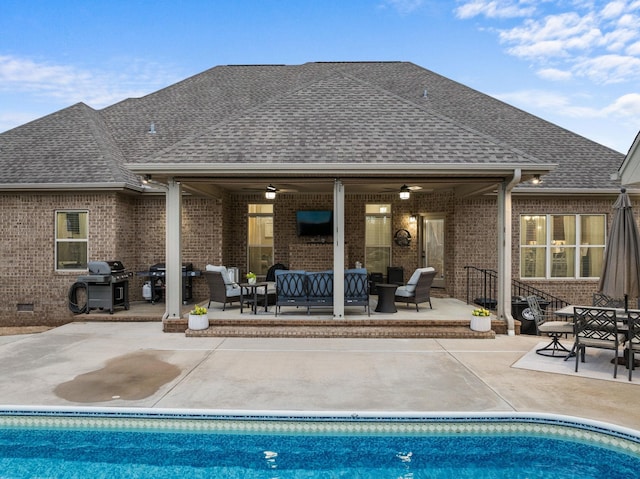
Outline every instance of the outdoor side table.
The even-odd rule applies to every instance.
[[[263,293],[265,313],[268,309],[267,296],[268,298],[267,288],[268,282],[257,282],[255,283],[240,283],[240,311],[242,315],[243,311],[243,307],[245,300],[245,296],[249,297],[248,302],[251,302],[251,306],[253,314],[257,314],[258,306],[258,292],[259,288],[264,287]],[[245,295],[245,289],[248,293]]]
[[[394,284],[378,284],[376,285],[378,296],[378,303],[375,310],[376,312],[389,313],[396,313],[397,309],[395,305],[395,293],[397,289],[398,285]]]

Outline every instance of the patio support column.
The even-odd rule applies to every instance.
[[[344,248],[344,186],[340,180],[336,179],[334,183],[334,196],[333,200],[334,208],[333,234],[334,248],[333,275],[334,279],[333,283],[333,315],[334,319],[344,319],[344,259],[345,255]]]
[[[515,330],[514,319],[511,312],[511,303],[512,247],[512,207],[511,194],[513,187],[519,183],[521,178],[521,169],[516,169],[512,178],[507,182],[506,180],[499,185],[498,192],[498,274],[497,297],[497,312],[498,318],[507,322],[507,332],[510,336],[515,335]]]
[[[163,319],[180,319],[181,315],[182,291],[182,287],[181,230],[182,196],[180,183],[171,178],[168,182],[168,188],[166,194],[166,245],[165,252],[166,256],[165,261],[166,270],[165,283],[165,301],[166,309]]]

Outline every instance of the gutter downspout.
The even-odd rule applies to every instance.
[[[508,182],[501,183],[498,189],[498,269],[497,316],[507,322],[507,333],[510,337],[515,335],[515,328],[514,319],[511,312],[512,240],[512,202],[511,193],[513,189],[521,180],[521,168],[516,168],[512,177]]]

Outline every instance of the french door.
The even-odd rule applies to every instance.
[[[433,214],[422,216],[422,266],[425,267],[429,266],[434,268],[437,273],[432,286],[445,288],[445,274],[444,255],[445,251],[444,247],[445,237],[445,220],[444,215]]]

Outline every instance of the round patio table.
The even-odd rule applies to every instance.
[[[386,284],[376,284],[378,295],[378,302],[375,311],[385,313],[396,313],[397,309],[395,305],[395,293],[397,289],[398,285],[394,284]]]

